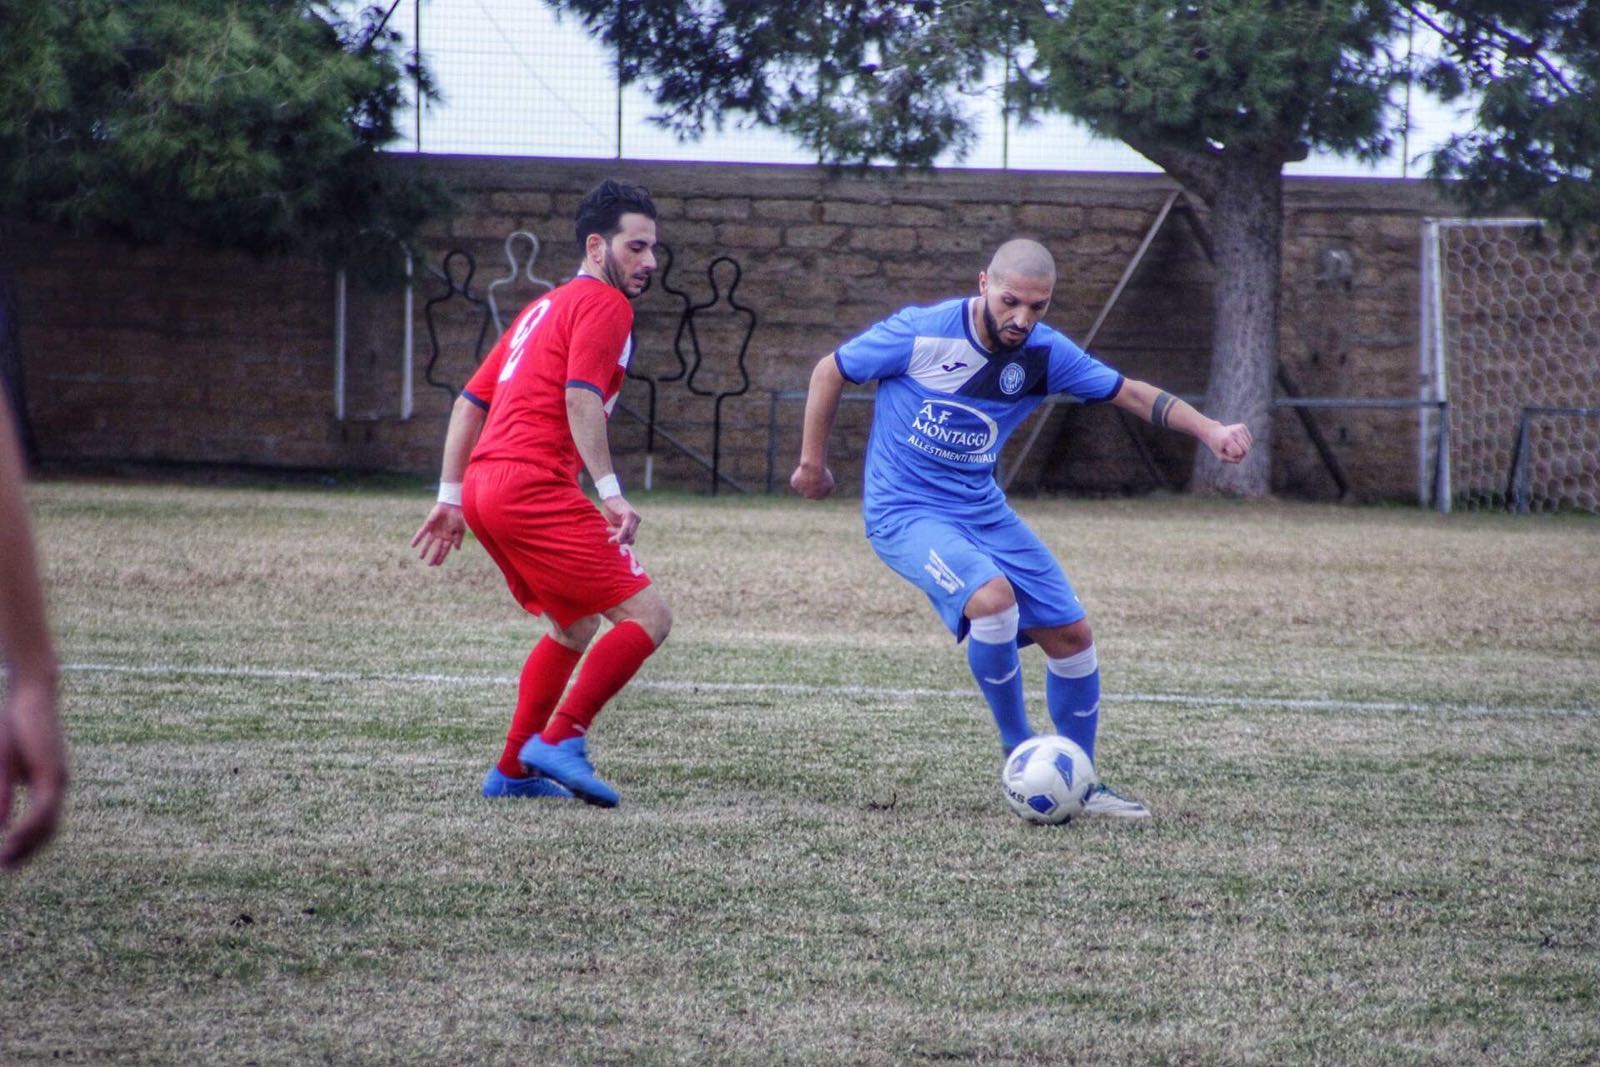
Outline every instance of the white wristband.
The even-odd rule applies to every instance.
[[[461,506],[462,500],[462,482],[440,482],[437,499],[441,503],[457,506]]]
[[[601,499],[608,499],[622,495],[619,479],[615,474],[610,474],[595,480],[595,488]]]

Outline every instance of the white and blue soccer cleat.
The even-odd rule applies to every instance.
[[[1096,786],[1086,800],[1081,815],[1088,817],[1100,817],[1127,820],[1138,820],[1151,818],[1151,814],[1145,805],[1134,800],[1124,797],[1103,783]]]

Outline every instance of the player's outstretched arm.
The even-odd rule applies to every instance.
[[[418,556],[433,567],[444,562],[452,549],[459,549],[463,543],[466,526],[460,504],[461,484],[470,454],[481,432],[486,416],[484,410],[464,396],[458,396],[453,407],[447,432],[441,471],[439,499],[411,540],[411,547],[419,549]]]
[[[576,449],[600,496],[600,509],[611,527],[610,542],[622,545],[631,545],[635,542],[641,516],[623,497],[619,481],[614,471],[607,433],[607,419],[602,398],[598,393],[582,387],[570,387],[565,391],[568,423]]]
[[[836,416],[845,381],[838,368],[834,355],[830,353],[817,364],[810,379],[803,421],[801,452],[797,467],[790,479],[791,487],[807,499],[821,499],[829,495],[835,486],[835,479],[827,464],[827,445]]]
[[[48,629],[44,600],[24,496],[22,467],[9,407],[0,397],[0,649],[4,654],[8,677],[4,701],[0,706],[0,859],[0,869],[17,867],[54,837],[64,805],[68,776],[66,747],[59,718],[57,688],[58,667]],[[27,811],[12,821],[13,793],[26,788],[28,794]]]
[[[1156,425],[1186,433],[1200,440],[1223,462],[1236,463],[1244,459],[1253,444],[1253,437],[1245,423],[1225,425],[1202,414],[1186,402],[1146,382],[1125,378],[1123,387],[1112,401],[1115,405]]]

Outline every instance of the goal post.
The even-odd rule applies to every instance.
[[[1581,511],[1600,514],[1600,422],[1589,413],[1600,406],[1600,260],[1589,249],[1561,249],[1532,218],[1461,219],[1431,218],[1424,220],[1420,264],[1419,399],[1435,402],[1419,409],[1419,440],[1432,440],[1433,418],[1445,418],[1450,447],[1439,474],[1443,501],[1466,510]],[[1419,449],[1419,486],[1423,484],[1424,449]]]

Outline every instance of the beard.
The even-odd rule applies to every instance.
[[[607,248],[602,266],[603,280],[620,290],[629,300],[635,300],[650,288],[651,278],[647,275],[639,285],[638,292],[630,291],[629,284],[633,282],[633,278],[625,273],[609,248]]]
[[[629,295],[625,284],[627,280],[608,246],[605,252],[605,256],[602,267],[604,275],[604,280],[619,290],[623,291],[625,295]]]
[[[1017,342],[1008,345],[1003,339],[1001,330],[997,321],[989,309],[986,301],[980,299],[984,324],[989,335],[994,341],[996,352],[1012,352],[1022,347],[1031,335],[1031,329]]]

